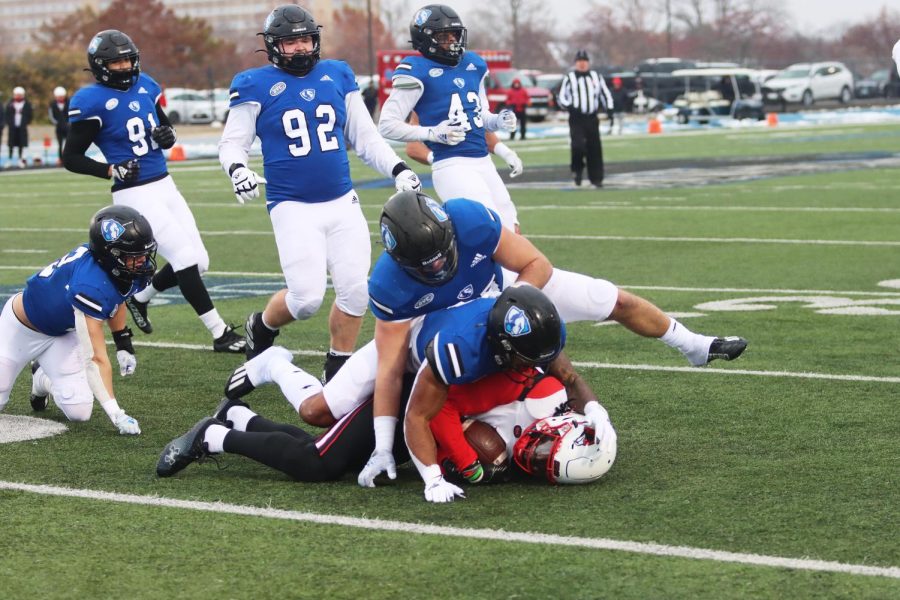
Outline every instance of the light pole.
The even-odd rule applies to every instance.
[[[368,75],[375,75],[375,63],[373,44],[373,22],[371,0],[366,0],[367,12],[367,18],[368,22],[367,27],[368,57]]]
[[[510,3],[512,11],[513,44],[513,61],[519,61],[519,43],[518,20],[518,11],[521,5],[522,0],[510,0]]]

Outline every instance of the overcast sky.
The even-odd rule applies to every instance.
[[[793,18],[793,24],[796,29],[804,31],[826,31],[835,26],[859,22],[877,14],[883,6],[891,7],[896,0],[781,0]],[[547,4],[552,10],[559,26],[572,29],[591,4],[590,0],[551,0]],[[458,10],[465,21],[466,13],[474,11],[479,5],[483,5],[484,0],[442,0]],[[595,3],[612,5],[615,0],[595,0]],[[898,37],[900,37],[900,24],[898,24]],[[508,0],[494,0],[502,3]]]

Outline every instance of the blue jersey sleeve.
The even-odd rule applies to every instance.
[[[66,292],[66,298],[72,306],[89,316],[99,320],[105,320],[114,316],[119,305],[117,301],[96,286],[82,283],[68,288]]]
[[[335,61],[337,68],[337,72],[340,78],[340,82],[345,98],[348,93],[360,90],[356,81],[356,77],[350,66],[345,61]]]
[[[478,344],[471,336],[457,335],[452,332],[439,332],[431,341],[426,348],[425,353],[432,371],[438,379],[447,385],[470,383],[496,370],[485,359],[485,343]]]
[[[97,102],[94,86],[89,86],[78,91],[70,100],[68,116],[70,123],[78,122],[93,119],[100,121],[102,125],[102,118],[96,108]]]
[[[422,79],[416,64],[416,57],[405,57],[395,68],[392,77],[392,82],[396,80],[396,78],[404,76],[413,78],[417,80],[421,83]]]
[[[145,73],[141,73],[139,77],[138,83],[144,87],[153,100],[154,105],[158,102],[162,94],[161,86],[151,77]]]
[[[251,69],[237,74],[234,78],[229,89],[229,108],[233,108],[239,105],[249,102],[254,102],[258,104],[263,104],[258,97],[256,90],[254,73],[255,69]]]
[[[487,256],[493,256],[499,243],[502,230],[501,220],[497,213],[478,202],[462,198],[448,200],[444,205],[445,211],[449,214],[454,226],[456,238],[463,241],[466,247],[473,248],[483,253],[488,252]]]

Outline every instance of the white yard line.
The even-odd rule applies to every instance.
[[[842,213],[900,213],[900,208],[884,207],[798,207],[754,206],[710,205],[699,206],[685,205],[680,206],[672,205],[647,205],[620,203],[612,203],[604,204],[599,203],[587,205],[573,205],[561,204],[526,206],[528,205],[517,206],[519,212],[543,211],[547,210],[554,211],[628,210],[635,211],[718,211],[755,212]]]
[[[146,496],[52,486],[0,481],[0,489],[60,497],[78,498],[143,506],[149,506],[274,519],[406,534],[418,534],[471,539],[616,551],[661,556],[799,570],[894,578],[900,580],[900,567],[887,567],[723,551],[699,548],[598,538],[590,538],[526,532],[515,532],[493,529],[477,529],[443,526],[276,509],[216,502],[191,501],[154,496]]]

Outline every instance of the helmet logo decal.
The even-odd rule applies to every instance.
[[[504,331],[512,337],[518,337],[528,335],[532,331],[530,323],[526,315],[523,310],[513,305],[507,312],[504,318]]]
[[[440,68],[433,68],[429,70],[429,76],[433,78],[435,78],[439,77],[443,74],[444,70]]]
[[[300,91],[300,97],[307,101],[311,101],[315,98],[316,94],[316,89],[308,88]]]
[[[140,105],[138,101],[132,101],[130,102],[129,102],[128,106],[131,110],[135,112],[139,112],[140,110]]]
[[[465,86],[465,80],[462,78],[455,78],[454,77],[453,82],[457,87],[461,89]]]
[[[120,238],[125,233],[125,227],[117,221],[112,219],[104,219],[101,223],[101,230],[104,240],[111,242]]]
[[[431,9],[422,9],[416,13],[414,18],[414,22],[417,26],[421,26],[428,20],[432,13]]]
[[[275,11],[271,12],[273,13],[270,13],[265,22],[264,26],[264,30],[268,30],[272,24],[275,18]]]
[[[88,48],[88,54],[94,54],[102,41],[102,39],[100,36],[96,36],[91,42]]]
[[[278,82],[271,87],[269,91],[270,96],[274,97],[280,94],[285,91],[286,87],[286,82]]]
[[[107,110],[111,110],[115,109],[118,105],[119,102],[117,98],[111,98],[106,102],[105,107]]]
[[[426,199],[426,204],[431,211],[439,222],[444,222],[448,220],[448,217],[442,206],[433,200],[429,198],[430,199]]]
[[[389,229],[386,224],[381,224],[381,235],[384,245],[388,252],[392,251],[397,247],[397,243],[395,238]]]

